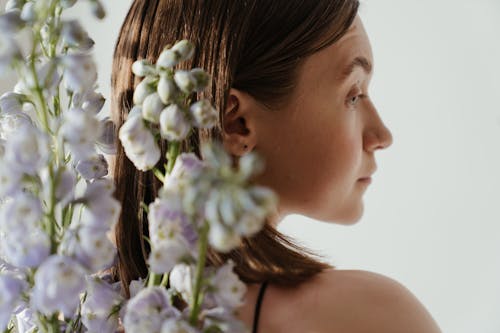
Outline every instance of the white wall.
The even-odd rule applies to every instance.
[[[464,333],[500,333],[500,213],[497,208],[500,204],[500,109],[498,105],[500,94],[500,0],[494,0],[397,0],[364,0],[361,14],[372,43],[375,61],[375,73],[372,81],[371,96],[394,137],[394,143],[388,150],[377,153],[378,170],[370,187],[365,194],[365,216],[358,224],[348,227],[321,223],[296,215],[289,217],[280,226],[281,230],[328,257],[338,268],[371,270],[391,277],[406,285],[427,307],[445,332]],[[130,0],[107,1],[108,18],[101,23],[90,16],[85,5],[80,5],[75,13],[81,18],[95,40],[101,91],[109,98],[109,82],[113,46]],[[10,82],[2,78],[0,90],[5,90]]]

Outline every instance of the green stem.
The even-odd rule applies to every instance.
[[[49,218],[49,233],[51,244],[51,253],[56,253],[57,249],[56,232],[56,223],[57,223],[55,215],[56,196],[55,195],[57,184],[58,182],[56,178],[60,177],[58,172],[55,176],[52,164],[49,165],[50,185],[50,198],[48,218]]]
[[[191,300],[190,309],[190,318],[189,320],[191,325],[196,326],[198,321],[198,317],[202,301],[201,293],[201,289],[203,280],[203,275],[205,266],[207,247],[208,249],[208,236],[209,226],[208,221],[205,221],[202,227],[200,232],[199,247],[199,256],[196,269],[195,282],[193,296]]]
[[[148,287],[151,287],[159,285],[162,280],[162,275],[151,272],[149,276],[148,283]]]
[[[174,166],[176,159],[179,154],[180,150],[180,142],[176,141],[172,141],[169,145],[167,156],[168,161],[166,173],[170,174]]]

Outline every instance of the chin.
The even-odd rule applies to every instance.
[[[320,220],[325,222],[338,224],[345,225],[352,225],[356,224],[360,221],[362,217],[364,212],[364,207],[362,203],[360,205],[344,211],[340,213],[336,211],[336,214],[332,214],[328,217]]]

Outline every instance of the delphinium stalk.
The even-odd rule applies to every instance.
[[[114,143],[102,138],[109,138],[109,120],[99,116],[105,100],[96,90],[97,71],[91,52],[94,43],[77,20],[67,18],[63,15],[65,10],[75,5],[76,0],[9,0],[0,18],[0,68],[12,68],[20,78],[13,91],[0,95],[0,330],[15,331],[33,330],[44,332],[79,331],[107,325],[109,333],[118,325],[118,316],[110,316],[108,312],[122,304],[122,299],[115,287],[107,284],[109,300],[104,304],[93,302],[95,281],[102,281],[97,277],[90,279],[92,274],[113,264],[116,251],[106,234],[114,227],[120,211],[120,205],[113,197],[113,184],[107,177],[107,163],[104,155],[96,150],[96,142],[104,153],[113,153]],[[96,17],[104,18],[104,9],[98,0],[80,1],[88,3]],[[29,44],[25,50],[18,41],[22,34],[28,38]]]

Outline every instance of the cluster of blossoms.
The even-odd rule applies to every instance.
[[[103,324],[118,327],[106,318],[110,315],[84,315],[103,312],[105,307],[113,308],[122,301],[109,283],[101,284],[89,276],[114,264],[117,251],[107,235],[116,223],[120,212],[120,204],[113,196],[114,184],[107,178],[108,166],[104,155],[115,152],[115,144],[112,139],[114,130],[111,121],[100,114],[106,99],[96,91],[97,69],[90,52],[94,43],[77,20],[66,20],[62,15],[63,10],[74,5],[77,0],[9,0],[0,18],[0,69],[13,68],[20,79],[12,91],[0,95],[0,331],[77,331],[85,329],[98,332]],[[96,300],[107,288],[117,295],[114,305]],[[93,12],[98,19],[104,17],[104,9],[98,0],[89,0]],[[31,42],[27,51],[19,44],[17,36],[24,34]]]
[[[275,209],[277,198],[270,189],[251,184],[250,179],[263,168],[263,162],[254,152],[243,156],[236,167],[219,143],[203,143],[200,148],[201,159],[192,152],[180,153],[180,143],[197,129],[210,129],[216,125],[219,115],[209,100],[190,100],[208,85],[210,78],[202,69],[174,70],[174,66],[194,56],[194,45],[184,39],[164,49],[155,64],[139,59],[132,66],[133,74],[144,78],[133,93],[134,106],[118,135],[129,159],[142,171],[151,170],[164,183],[157,197],[147,208],[151,251],[148,259],[149,273],[148,279],[132,281],[129,288],[131,296],[127,301],[118,283],[112,283],[96,273],[112,266],[116,259],[116,250],[109,237],[120,215],[121,206],[113,196],[115,184],[107,177],[108,167],[104,154],[116,153],[113,122],[100,114],[106,99],[96,91],[97,69],[90,52],[94,43],[77,20],[65,20],[62,11],[75,5],[77,0],[9,0],[0,19],[0,68],[16,69],[20,80],[11,91],[0,97],[0,331],[17,332],[116,332],[121,324],[127,332],[245,332],[246,328],[234,316],[234,309],[241,305],[245,287],[234,272],[234,262],[229,261],[220,267],[206,267],[208,246],[220,252],[227,252],[239,246],[242,238],[252,236],[261,229],[267,215]],[[161,170],[156,167],[161,157],[159,139],[168,141],[167,165]],[[27,32],[31,40],[30,50],[25,51],[15,38],[22,31]],[[87,0],[97,18],[104,18],[104,10],[99,0]]]
[[[190,104],[190,95],[203,90],[209,82],[209,75],[197,67],[189,71],[172,69],[179,63],[193,56],[194,47],[188,40],[181,40],[171,47],[165,48],[154,65],[145,60],[139,60],[134,63],[132,69],[137,76],[144,77],[134,92],[134,106],[118,134],[128,157],[140,171],[153,169],[163,183],[157,199],[148,206],[148,219],[151,251],[148,260],[150,274],[147,286],[132,296],[124,311],[124,326],[127,331],[170,332],[244,332],[246,328],[233,317],[234,309],[242,304],[245,286],[233,271],[234,264],[231,260],[219,268],[203,267],[208,245],[219,252],[227,252],[240,245],[242,237],[250,237],[261,229],[267,215],[274,210],[278,199],[272,191],[264,187],[250,184],[251,177],[263,170],[263,161],[253,152],[240,158],[238,167],[234,167],[232,159],[219,143],[202,143],[200,149],[201,160],[194,152],[179,153],[179,144],[196,128],[209,129],[216,125],[219,116],[209,101],[204,99]],[[168,164],[164,170],[155,169],[161,155],[157,137],[167,140],[169,148],[167,154]],[[179,309],[173,306],[174,297],[181,298],[188,307]],[[170,286],[169,290],[162,287],[168,279]],[[134,285],[145,286],[144,282],[133,281]]]

